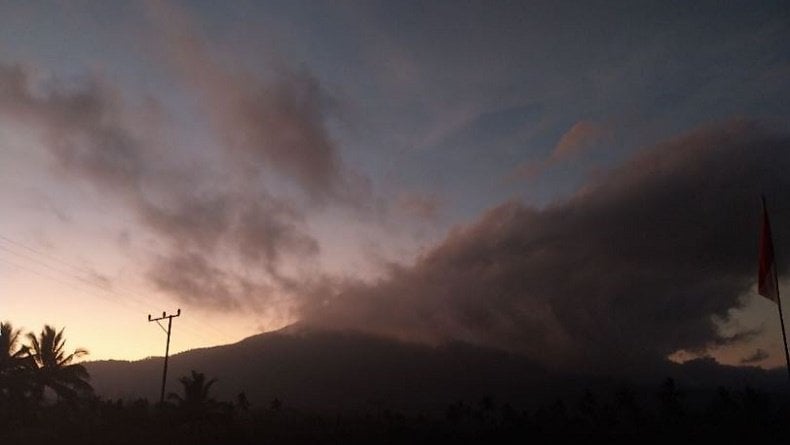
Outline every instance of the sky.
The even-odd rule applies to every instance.
[[[790,240],[782,229],[790,220],[790,51],[790,9],[786,2],[410,2],[343,1],[133,2],[0,2],[0,318],[32,332],[48,324],[65,328],[68,346],[88,348],[91,359],[136,359],[163,354],[165,334],[146,317],[183,311],[173,322],[172,352],[223,344],[292,324],[354,330],[432,344],[460,341],[522,353],[550,367],[601,370],[706,356],[734,365],[780,366],[784,362],[776,306],[755,293],[760,196],[765,193],[773,220],[780,272]]]

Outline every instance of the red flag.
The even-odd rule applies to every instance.
[[[779,302],[779,295],[777,275],[770,223],[764,197],[763,199],[763,218],[759,241],[758,280],[758,293],[763,296],[775,302]]]

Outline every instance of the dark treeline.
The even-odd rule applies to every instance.
[[[190,399],[188,389],[181,395],[160,406],[143,399],[135,401],[107,400],[92,396],[76,400],[60,400],[45,404],[20,406],[3,402],[0,425],[2,443],[158,444],[189,443],[218,444],[288,443],[510,443],[586,440],[605,443],[666,442],[709,440],[758,439],[763,443],[785,443],[790,431],[788,400],[747,388],[736,390],[721,388],[700,406],[687,403],[683,393],[669,380],[653,394],[654,400],[645,400],[625,389],[605,396],[586,392],[573,401],[559,400],[532,410],[523,410],[489,396],[473,401],[460,401],[449,404],[443,416],[407,414],[383,408],[374,408],[366,412],[329,415],[294,409],[277,399],[264,406],[250,406],[242,394],[234,401],[216,402],[209,397]],[[190,383],[203,378],[199,373],[181,379]]]
[[[219,444],[296,443],[535,443],[582,440],[597,443],[669,442],[759,440],[763,443],[786,443],[790,428],[790,398],[785,394],[767,393],[751,388],[719,388],[715,391],[686,391],[669,378],[648,391],[625,388],[606,392],[584,391],[574,399],[557,400],[528,410],[508,403],[506,395],[483,396],[450,402],[442,414],[405,413],[377,405],[366,410],[333,414],[314,412],[289,406],[286,394],[282,400],[274,398],[264,406],[251,405],[243,392],[233,400],[217,401],[210,394],[215,380],[196,371],[179,378],[182,392],[169,394],[167,402],[161,405],[144,400],[109,400],[96,396],[90,388],[84,368],[70,361],[86,352],[79,350],[66,355],[62,332],[46,326],[40,335],[27,334],[28,344],[22,346],[21,335],[7,324],[3,324],[0,364],[0,443],[159,444],[190,443]]]

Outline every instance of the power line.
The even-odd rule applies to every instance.
[[[93,280],[72,274],[42,261],[41,259],[33,258],[28,255],[9,248],[0,244],[0,249],[4,250],[19,257],[22,257],[81,282],[105,292],[111,293],[134,301],[142,308],[149,307],[154,303],[147,297],[135,291],[124,287],[114,286],[117,290],[112,289],[99,285]],[[55,256],[48,254],[2,235],[0,235],[0,240],[5,241],[14,245],[25,249],[41,257],[46,257],[66,266],[75,271],[88,275],[95,275],[96,272],[86,267],[76,266]],[[219,335],[227,342],[235,340],[215,327],[204,323],[200,328],[194,327],[194,329],[187,327],[187,330],[192,331],[205,340],[212,341],[198,333],[198,329],[207,328]],[[118,290],[121,290],[125,292],[122,295]]]
[[[91,270],[85,267],[75,266],[55,256],[24,244],[2,235],[0,235],[0,240],[4,241],[11,244],[22,248],[42,257],[46,257],[54,261],[64,265],[77,271],[84,272],[92,272]]]
[[[120,305],[118,301],[109,298],[105,295],[102,295],[75,285],[75,284],[62,279],[14,262],[0,256],[0,261],[14,267],[61,284],[62,284],[78,291],[89,294]],[[131,310],[128,306],[125,308]]]
[[[83,293],[89,294],[122,307],[132,314],[138,315],[141,309],[144,309],[144,304],[141,300],[124,295],[96,284],[90,280],[74,276],[63,271],[31,258],[25,255],[21,255],[8,249],[2,249],[7,252],[15,254],[20,258],[27,259],[62,274],[71,279],[99,290],[101,293],[90,290],[58,277],[9,260],[10,259],[0,257],[0,261],[22,270],[64,285]],[[190,326],[184,326],[193,336],[199,337],[204,341],[211,343],[215,341],[205,336],[197,329]],[[137,304],[137,309],[132,308],[129,303],[130,300]],[[105,294],[114,294],[121,299],[112,298]],[[224,341],[231,341],[230,337],[223,334]]]
[[[109,292],[135,301],[139,304],[141,308],[150,307],[153,303],[144,295],[131,289],[119,286],[114,287],[125,292],[125,294],[121,294],[117,290],[109,289],[99,285],[92,280],[74,275],[45,263],[38,259],[32,258],[28,255],[20,253],[0,244],[0,248],[15,255],[24,257],[67,276],[99,289],[105,292]],[[76,266],[58,257],[29,246],[24,243],[12,239],[4,235],[0,235],[0,240],[22,248],[39,256],[48,258],[69,268],[77,272],[85,274],[89,276],[97,274],[95,270],[82,266]],[[231,342],[235,339],[208,323],[202,323],[200,327],[195,326],[193,330],[189,327],[186,329],[194,332],[207,328],[220,336],[227,342]],[[200,334],[197,334],[206,340],[209,340]],[[132,295],[139,297],[135,299]]]

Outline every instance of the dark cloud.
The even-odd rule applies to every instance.
[[[105,88],[97,81],[89,81],[78,87],[71,87],[53,82],[42,85],[34,84],[34,73],[20,66],[0,65],[0,114],[7,118],[32,125],[41,131],[49,149],[58,161],[58,165],[80,176],[89,177],[114,190],[135,190],[144,176],[145,164],[141,147],[137,145],[129,132],[120,124],[117,100],[113,92]]]
[[[305,320],[318,325],[359,329],[432,342],[457,339],[523,352],[550,364],[603,369],[655,362],[680,348],[698,350],[723,341],[713,317],[727,321],[729,310],[743,305],[739,297],[753,286],[760,193],[766,193],[776,221],[790,219],[790,137],[755,123],[736,121],[704,128],[645,151],[579,191],[575,196],[540,210],[510,201],[485,213],[475,224],[453,230],[447,238],[409,267],[393,266],[387,277],[374,283],[327,281],[310,289],[303,310]],[[790,236],[776,239],[780,252],[790,245]]]
[[[328,114],[334,99],[307,69],[292,70],[276,57],[271,57],[270,61],[274,68],[266,80],[239,67],[232,68],[208,47],[188,12],[162,2],[148,1],[149,14],[161,35],[162,47],[166,49],[169,62],[203,102],[205,110],[218,131],[223,145],[249,174],[272,173],[291,180],[301,188],[312,201],[321,202],[329,198],[356,204],[361,195],[359,188],[366,185],[365,181],[350,181],[346,179],[359,174],[348,172],[341,161],[339,151],[328,130]]]
[[[69,176],[86,181],[133,211],[141,223],[164,241],[160,255],[153,263],[149,276],[156,286],[188,302],[213,307],[237,308],[244,302],[254,305],[253,295],[265,295],[272,292],[267,281],[285,282],[280,269],[284,256],[303,259],[318,253],[318,244],[305,230],[303,218],[298,209],[269,194],[255,182],[236,183],[230,180],[207,191],[201,181],[213,182],[209,168],[185,169],[175,167],[184,159],[167,160],[165,151],[158,151],[157,142],[149,140],[131,124],[117,95],[98,80],[72,86],[52,82],[42,85],[34,85],[35,72],[16,66],[0,65],[0,115],[14,122],[27,124],[41,134],[43,144],[53,156],[55,167]],[[244,262],[252,278],[225,271],[218,266],[220,260]]]
[[[218,194],[214,196],[202,195],[194,195],[183,201],[163,206],[155,205],[148,201],[143,201],[139,207],[140,215],[145,223],[159,232],[165,234],[177,244],[210,252],[214,251],[223,234],[229,230],[232,222],[230,212],[233,208],[233,198],[227,195]]]
[[[763,350],[758,348],[752,354],[748,356],[743,358],[740,362],[742,364],[753,364],[761,362],[769,358],[770,354]]]
[[[316,240],[306,234],[297,224],[302,222],[302,216],[286,203],[272,198],[258,201],[241,209],[238,218],[238,229],[234,231],[234,237],[233,241],[243,259],[255,263],[262,263],[266,265],[277,265],[283,251],[306,257],[317,254],[319,250],[319,246]],[[271,274],[276,275],[275,270],[271,269]]]
[[[548,170],[564,163],[576,160],[594,148],[599,148],[610,136],[611,131],[605,125],[587,120],[580,120],[568,129],[559,139],[550,154],[544,159],[529,162],[518,166],[509,177],[513,179],[519,179],[534,180],[545,174]]]
[[[250,307],[244,303],[256,304],[266,300],[266,296],[272,292],[272,288],[258,283],[254,283],[244,278],[219,268],[210,263],[203,255],[192,252],[179,252],[158,258],[148,272],[148,277],[161,289],[175,295],[180,296],[183,301],[211,309],[238,309],[242,307]]]
[[[557,143],[550,157],[556,161],[561,161],[574,158],[579,156],[593,145],[600,142],[604,137],[606,133],[606,129],[602,125],[586,120],[580,120],[573,125],[567,132],[563,134]]]
[[[271,85],[249,85],[222,116],[225,135],[231,146],[245,151],[251,158],[264,164],[271,164],[273,171],[282,171],[287,176],[291,176],[311,194],[318,195],[336,190],[340,179],[340,165],[336,147],[330,138],[324,122],[326,96],[317,80],[307,73],[287,73]]]
[[[287,203],[265,193],[257,193],[228,191],[219,193],[178,196],[184,201],[167,206],[156,206],[146,202],[137,209],[142,221],[169,239],[173,248],[173,256],[170,261],[180,264],[183,249],[192,249],[192,264],[196,263],[197,254],[204,255],[203,262],[209,262],[208,257],[215,257],[224,252],[230,251],[233,257],[259,272],[263,272],[271,278],[285,280],[279,271],[283,257],[294,257],[303,259],[317,255],[320,249],[317,241],[306,232],[302,214]],[[232,294],[221,292],[212,297],[216,299],[224,299]],[[177,273],[179,268],[170,268],[171,273]],[[208,298],[211,293],[200,293]],[[157,279],[156,283],[163,283],[162,279]]]
[[[431,194],[425,194],[413,192],[405,192],[400,194],[395,202],[396,210],[409,216],[427,220],[434,220],[439,216],[439,212],[442,206],[442,202],[435,196]]]
[[[764,332],[764,325],[757,328],[742,330],[732,335],[727,336],[723,335],[714,339],[711,343],[715,345],[722,346],[733,345],[746,343],[755,339]]]

